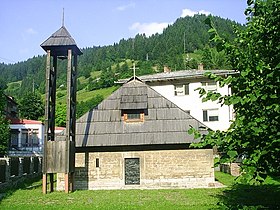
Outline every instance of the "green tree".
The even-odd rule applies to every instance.
[[[44,115],[44,106],[42,101],[40,95],[31,92],[26,94],[19,100],[19,104],[20,114],[21,118],[24,118],[33,120],[37,120]]]
[[[67,113],[66,104],[58,104],[56,107],[55,120],[55,124],[56,126],[65,127],[66,125],[66,119]]]
[[[3,91],[0,87],[0,156],[7,154],[7,151],[9,139],[10,135],[8,134],[10,133],[9,124],[7,120],[5,118],[4,110],[6,102],[6,99],[4,93],[3,95]]]
[[[235,119],[227,132],[212,131],[207,135],[202,137],[202,142],[199,146],[208,144],[217,146],[223,152],[222,161],[231,161],[241,154],[245,156],[242,167],[243,173],[241,180],[262,182],[268,174],[273,173],[279,175],[280,171],[280,103],[280,53],[279,49],[280,27],[280,1],[278,0],[248,0],[248,8],[245,12],[248,16],[248,22],[244,31],[237,31],[237,38],[232,45],[227,43],[217,35],[215,28],[211,28],[209,31],[213,40],[219,43],[220,47],[224,47],[230,58],[233,68],[237,69],[240,73],[238,77],[229,77],[225,79],[211,75],[209,76],[222,84],[220,85],[228,84],[232,86],[234,93],[230,96],[225,96],[210,94],[206,95],[206,99],[219,99],[223,104],[230,105],[234,105],[235,114]],[[189,133],[194,132],[191,128]],[[209,19],[207,22],[212,25]],[[205,93],[202,89],[200,93]]]
[[[228,59],[224,50],[220,51],[217,51],[217,49],[215,47],[211,48],[207,46],[208,47],[204,48],[202,56],[202,63],[204,64],[204,68],[207,69],[230,69],[231,67],[229,63]]]

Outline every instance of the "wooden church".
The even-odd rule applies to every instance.
[[[96,107],[84,115],[76,121],[75,150],[75,160],[74,189],[148,189],[181,188],[193,188],[213,186],[214,180],[213,155],[212,149],[196,149],[190,148],[190,144],[197,141],[187,132],[190,127],[194,127],[202,132],[206,132],[206,127],[200,122],[155,91],[136,77],[127,82]],[[63,190],[65,187],[65,177],[62,173],[57,175],[57,190]]]

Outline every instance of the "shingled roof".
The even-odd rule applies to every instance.
[[[41,46],[46,52],[49,48],[51,51],[51,53],[59,55],[67,55],[67,49],[69,49],[69,48],[73,50],[75,54],[79,55],[83,54],[77,46],[75,41],[65,27],[66,26],[63,26],[54,33],[46,40],[41,44]]]
[[[98,105],[96,109],[92,109],[87,113],[77,120],[76,129],[76,148],[87,147],[120,146],[148,145],[181,144],[187,144],[197,141],[187,132],[190,126],[202,131],[206,131],[206,126],[194,118],[189,114],[164,97],[141,81],[137,80],[132,80],[125,84]],[[122,116],[122,109],[146,109],[144,122],[130,123],[125,122]]]

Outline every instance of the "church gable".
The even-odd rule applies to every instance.
[[[123,146],[146,145],[179,144],[185,144],[194,142],[193,136],[188,135],[187,131],[190,126],[201,130],[203,126],[205,131],[205,126],[190,115],[179,108],[174,104],[152,89],[147,85],[137,80],[132,80],[124,85],[99,104],[97,108],[90,111],[83,116],[77,121],[76,132],[76,147],[109,146]]]

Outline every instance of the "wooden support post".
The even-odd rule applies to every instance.
[[[54,174],[52,173],[48,174],[50,175],[50,192],[53,192],[54,190]]]
[[[57,68],[57,56],[53,56],[53,66],[51,70],[51,74],[50,89],[50,107],[49,120],[49,124],[50,140],[53,141],[55,140],[55,117],[56,99],[56,86]]]
[[[43,175],[42,182],[42,186],[43,184],[42,188],[43,194],[47,194],[47,175],[45,172]]]
[[[72,81],[72,51],[70,48],[68,51],[68,55],[67,72],[67,104],[66,127],[66,141],[70,141],[71,137],[70,138],[71,134],[71,101],[72,97],[71,93]]]
[[[47,194],[47,154],[47,144],[48,140],[50,140],[49,130],[50,116],[50,97],[51,79],[51,74],[50,70],[51,62],[51,51],[49,50],[47,51],[46,68],[46,89],[45,104],[46,102],[45,109],[45,125],[44,146],[44,150],[43,167],[42,188],[43,194]]]
[[[65,193],[69,193],[69,173],[65,173]]]
[[[45,129],[44,148],[44,153],[46,153],[47,152],[46,147],[46,142],[50,140],[51,140],[50,137],[50,112],[51,106],[50,102],[51,92],[51,72],[50,68],[51,64],[51,52],[49,49],[47,52],[46,70],[46,87],[45,104]],[[46,158],[44,158],[44,169],[45,167],[45,163],[47,162]]]
[[[65,192],[68,193],[74,189],[74,172],[73,174],[74,167],[74,163],[73,162],[74,160],[73,155],[75,158],[74,151],[75,153],[74,148],[72,148],[73,143],[71,142],[75,142],[75,133],[76,115],[75,117],[76,111],[76,77],[77,61],[77,57],[74,53],[74,66],[73,68],[72,57],[72,51],[70,48],[68,51],[67,76],[67,107],[66,128],[66,152],[65,163],[66,167],[65,178]]]

